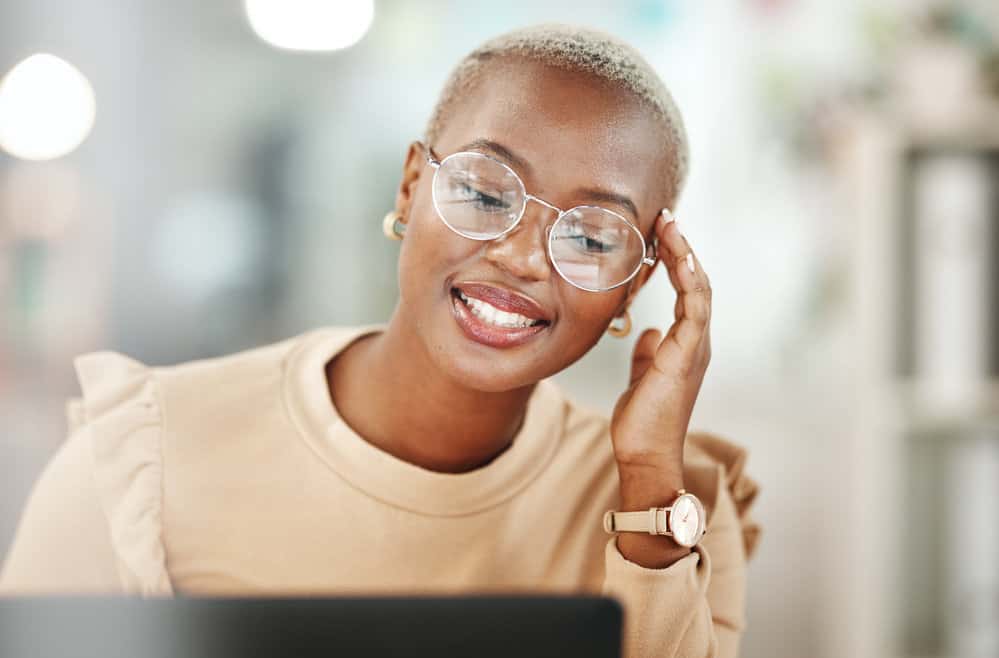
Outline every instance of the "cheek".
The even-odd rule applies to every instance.
[[[404,237],[400,244],[398,268],[399,274],[399,289],[404,298],[434,294],[444,290],[445,278],[458,270],[461,264],[473,256],[478,244],[455,234],[438,218],[432,204],[423,202],[424,195],[419,195],[411,208]],[[424,197],[429,201],[429,193]]]
[[[616,311],[626,296],[626,291],[616,290],[611,292],[595,293],[580,290],[563,281],[564,312],[562,318],[562,330],[567,331],[577,337],[580,344],[591,346],[599,340]]]

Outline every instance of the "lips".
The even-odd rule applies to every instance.
[[[525,295],[507,289],[485,284],[472,282],[455,283],[454,288],[461,290],[466,296],[481,300],[501,310],[519,314],[534,320],[540,320],[547,324],[551,324],[552,316],[541,305]]]
[[[539,321],[528,326],[501,326],[488,321],[476,315],[467,304],[460,299],[461,293],[452,288],[451,299],[452,316],[464,335],[469,339],[479,344],[494,348],[508,349],[523,345],[548,331],[549,323],[545,321]]]

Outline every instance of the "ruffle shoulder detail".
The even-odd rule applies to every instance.
[[[761,536],[761,527],[752,516],[752,506],[760,491],[759,483],[746,473],[747,449],[712,432],[698,431],[688,433],[689,458],[685,457],[684,481],[688,489],[695,492],[702,500],[708,513],[709,523],[717,503],[717,498],[721,485],[726,488],[734,504],[736,516],[740,525],[744,551],[747,561],[755,552]]]
[[[145,596],[169,596],[173,594],[165,563],[165,549],[162,539],[163,482],[162,435],[163,418],[156,378],[149,367],[120,353],[103,351],[80,355],[74,362],[83,397],[69,401],[67,409],[71,429],[88,432],[91,445],[95,479],[102,507],[109,521],[112,545],[116,553],[118,570],[125,592]]]

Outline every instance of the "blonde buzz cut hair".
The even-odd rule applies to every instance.
[[[665,138],[663,148],[670,152],[667,184],[670,207],[674,206],[686,180],[689,160],[689,149],[686,132],[679,110],[662,79],[635,48],[608,33],[594,29],[555,23],[548,23],[517,29],[489,39],[463,58],[447,78],[425,128],[424,143],[434,145],[438,139],[452,107],[480,81],[488,63],[504,57],[520,57],[565,70],[587,73],[619,85],[639,98],[656,116],[662,125]]]

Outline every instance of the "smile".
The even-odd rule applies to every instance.
[[[533,319],[517,313],[504,311],[482,300],[467,296],[460,290],[455,289],[461,301],[465,303],[476,317],[490,324],[509,328],[514,327],[525,327],[543,323],[538,319]]]
[[[501,310],[486,302],[467,295],[457,288],[451,288],[453,314],[458,324],[469,338],[479,343],[494,347],[511,347],[522,344],[545,330],[549,325],[548,321],[529,317],[513,312]]]

